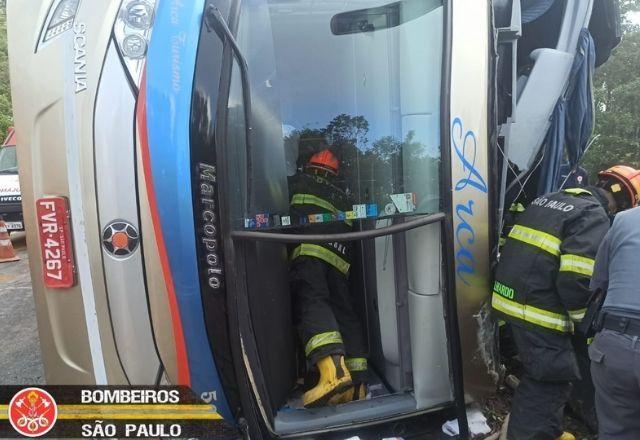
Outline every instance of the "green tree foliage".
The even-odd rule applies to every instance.
[[[625,20],[623,41],[614,51],[610,60],[596,71],[594,82],[595,128],[594,135],[599,136],[584,158],[584,165],[593,177],[600,170],[616,164],[627,164],[640,169],[640,27]],[[621,4],[622,12],[626,13],[640,9],[640,0],[623,0]]]
[[[324,128],[306,128],[290,132],[285,139],[288,149],[297,150],[297,171],[303,170],[313,154],[328,147],[339,158],[340,168],[338,177],[334,182],[350,192],[359,203],[389,203],[391,194],[406,192],[408,188],[428,188],[435,192],[439,186],[439,173],[440,161],[438,153],[429,153],[427,147],[417,139],[415,131],[409,131],[402,140],[392,136],[383,136],[373,141],[369,140],[370,124],[364,116],[344,114],[336,115]],[[437,209],[439,200],[438,196],[425,196],[419,202],[418,209],[428,212]],[[411,164],[411,170],[402,170],[407,164]],[[414,171],[422,170],[421,174]]]
[[[7,48],[6,19],[6,9],[4,0],[0,0],[0,138],[4,139],[6,133],[9,126],[13,124],[10,90],[9,77],[9,72]]]

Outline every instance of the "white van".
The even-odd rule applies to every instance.
[[[17,156],[14,130],[12,126],[8,131],[8,136],[3,144],[0,148],[0,216],[4,219],[8,230],[24,230],[22,204],[22,200],[18,175]]]

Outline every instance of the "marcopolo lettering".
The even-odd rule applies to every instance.
[[[515,295],[515,293],[514,289],[505,285],[500,283],[501,282],[496,281],[494,284],[493,290],[497,293],[504,297],[509,299],[513,299]]]
[[[202,205],[201,218],[203,222],[203,235],[201,239],[206,249],[206,256],[208,283],[212,289],[220,289],[222,286],[223,274],[223,269],[219,251],[219,220],[216,213],[215,190],[215,186],[217,182],[216,170],[215,166],[203,163],[199,163],[199,180],[200,200]]]

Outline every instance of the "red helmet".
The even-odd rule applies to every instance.
[[[328,149],[324,149],[319,152],[314,154],[309,160],[307,164],[307,168],[314,168],[322,171],[327,172],[333,175],[337,175],[339,170],[339,162],[336,156]]]
[[[640,202],[640,171],[630,167],[622,165],[617,165],[600,172],[598,175],[601,180],[611,180],[612,182],[609,186],[610,191],[615,195],[621,192],[630,203],[629,207],[636,207]]]

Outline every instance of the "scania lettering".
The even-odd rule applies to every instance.
[[[50,196],[67,199],[76,282],[65,289],[53,289],[39,282],[47,270],[37,236],[28,241],[41,336],[47,382],[79,384],[188,385],[248,439],[319,438],[339,430],[343,439],[354,435],[386,437],[436,434],[445,420],[459,418],[462,438],[468,437],[465,404],[494,392],[500,372],[489,309],[493,290],[506,297],[514,295],[508,286],[492,286],[489,270],[498,257],[503,208],[516,201],[526,204],[556,187],[564,142],[557,142],[559,117],[575,111],[588,121],[590,105],[577,109],[567,104],[570,94],[587,93],[593,66],[605,62],[620,38],[616,1],[359,0],[347,1],[274,0],[116,0],[97,2],[66,0],[7,0],[8,36],[15,122],[20,138],[19,158],[27,230],[38,230],[37,200]],[[292,254],[304,246],[346,273],[363,331],[370,374],[368,399],[306,410],[301,404],[304,349],[296,334],[289,275]],[[346,209],[309,195],[319,210],[303,217],[292,212],[291,181],[323,146],[336,152],[341,170],[333,184],[352,200]],[[583,147],[566,141],[570,158],[581,158]],[[61,7],[74,25],[56,28]],[[350,232],[326,232],[346,223]],[[347,248],[354,250],[349,262],[341,258]]]

